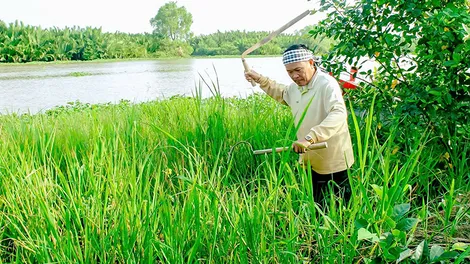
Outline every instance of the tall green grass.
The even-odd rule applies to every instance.
[[[0,262],[117,263],[293,263],[312,262],[321,263],[394,262],[400,258],[405,262],[418,263],[447,258],[462,262],[468,259],[469,218],[468,209],[469,147],[462,145],[458,163],[445,168],[445,154],[434,150],[425,134],[406,149],[397,150],[393,132],[381,143],[382,135],[373,118],[373,105],[364,119],[352,115],[350,127],[357,161],[349,172],[354,195],[348,205],[332,194],[322,206],[312,199],[310,176],[296,164],[297,156],[292,153],[258,156],[251,155],[252,149],[288,146],[295,135],[289,110],[263,95],[254,95],[246,99],[222,98],[216,89],[218,83],[205,83],[215,89],[213,98],[202,99],[198,93],[192,98],[174,97],[167,100],[133,105],[125,103],[99,106],[77,105],[37,115],[9,115],[0,117]]]

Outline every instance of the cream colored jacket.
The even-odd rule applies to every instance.
[[[298,124],[304,112],[306,113],[302,123],[297,133],[298,140],[304,139],[309,133],[316,143],[326,141],[329,148],[317,150],[310,150],[300,156],[300,162],[305,165],[309,163],[314,171],[320,174],[329,174],[345,170],[351,166],[354,162],[353,150],[347,122],[347,112],[340,87],[337,81],[329,75],[321,71],[317,70],[309,84],[306,86],[300,87],[294,83],[288,86],[280,84],[263,76],[259,80],[260,87],[270,96],[279,102],[288,105],[292,111],[296,125]]]

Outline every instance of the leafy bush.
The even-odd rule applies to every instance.
[[[358,103],[358,107],[366,109],[371,101],[372,95],[378,93],[376,106],[380,108],[376,117],[378,122],[383,125],[400,119],[402,131],[402,143],[412,140],[406,136],[410,130],[429,130],[432,136],[439,139],[439,145],[450,149],[457,148],[470,138],[470,62],[470,49],[468,25],[470,25],[469,3],[463,0],[449,1],[425,0],[427,1],[361,0],[349,6],[345,0],[321,0],[321,11],[330,11],[326,19],[311,31],[314,37],[322,34],[334,39],[338,42],[324,59],[327,69],[337,74],[346,70],[346,64],[358,66],[360,72],[365,58],[377,62],[377,69],[363,72],[369,81],[361,83],[361,91],[354,91],[352,95]]]

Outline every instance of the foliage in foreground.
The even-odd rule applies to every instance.
[[[377,63],[376,71],[363,72],[373,82],[362,82],[361,88],[371,93],[356,99],[366,105],[371,103],[372,94],[379,93],[376,104],[380,109],[377,113],[377,117],[383,123],[398,119],[404,123],[401,133],[401,142],[406,143],[410,130],[417,131],[428,130],[435,140],[435,145],[439,145],[452,153],[460,144],[470,139],[470,61],[470,2],[466,0],[443,1],[427,0],[423,1],[365,0],[352,2],[341,0],[321,0],[321,11],[329,12],[327,18],[310,32],[315,36],[321,35],[339,40],[325,59],[325,66],[331,71],[338,73],[346,70],[345,63],[358,67],[360,72],[364,62],[371,60]]]
[[[373,107],[363,118],[352,116],[351,127],[357,160],[350,173],[354,197],[349,205],[332,196],[326,204],[320,205],[312,200],[310,176],[297,167],[295,155],[288,153],[266,156],[252,156],[251,147],[256,149],[288,145],[294,134],[289,111],[264,96],[255,95],[245,100],[214,97],[209,99],[176,97],[164,101],[141,104],[95,105],[78,104],[33,116],[0,116],[0,259],[4,262],[72,262],[90,263],[141,262],[188,263],[197,262],[220,263],[291,263],[307,261],[331,263],[382,262],[425,263],[453,259],[457,264],[468,260],[469,221],[468,170],[454,169],[468,164],[469,146],[463,146],[461,159],[452,168],[440,169],[440,164],[447,162],[444,155],[428,144],[425,136],[406,149],[397,150],[393,133],[383,142],[379,140],[380,130],[373,118]]]

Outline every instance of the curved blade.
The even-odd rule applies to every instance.
[[[310,14],[314,14],[316,11],[307,10],[275,31],[271,33],[266,37],[245,51],[241,56],[243,58],[247,55],[260,47],[265,44],[284,31],[299,21],[306,16]]]

